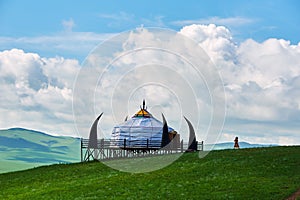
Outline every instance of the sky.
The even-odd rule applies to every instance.
[[[266,1],[144,1],[75,1],[0,0],[0,9],[0,128],[23,127],[60,135],[78,135],[73,111],[74,83],[88,54],[100,44],[119,34],[140,27],[154,27],[170,29],[192,39],[205,50],[218,69],[223,82],[226,99],[226,115],[223,129],[219,141],[233,141],[235,136],[239,136],[240,140],[254,143],[281,144],[285,145],[300,144],[300,93],[300,4],[298,0],[278,1],[274,0]],[[87,120],[94,121],[83,113]],[[147,91],[151,93],[151,86]]]

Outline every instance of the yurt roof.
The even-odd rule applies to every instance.
[[[120,128],[120,129],[124,128],[124,130],[127,128],[139,128],[150,129],[148,128],[162,129],[163,125],[163,123],[154,117],[152,115],[147,109],[145,106],[145,101],[143,101],[143,106],[133,117],[122,123],[114,127],[115,128]],[[174,129],[170,127],[168,127],[168,131],[170,132],[175,130]]]

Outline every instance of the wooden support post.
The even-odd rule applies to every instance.
[[[181,149],[181,153],[183,153],[183,140],[181,140],[181,144],[180,145]]]
[[[102,138],[100,142],[100,148],[102,148],[103,150],[104,146],[104,139]]]
[[[97,160],[97,150],[98,149],[94,148],[94,157],[93,155],[94,160]]]
[[[81,153],[81,162],[83,162],[83,154],[82,156],[83,152],[82,154],[83,147],[83,143],[82,139],[83,141],[82,137],[80,141],[81,141],[81,149],[80,147]]]

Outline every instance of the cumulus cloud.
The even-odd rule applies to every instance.
[[[86,70],[81,71],[82,77],[76,84],[83,85],[89,85],[93,87],[75,87],[78,91],[73,91],[73,82],[80,67],[77,60],[60,57],[43,57],[34,53],[26,53],[19,49],[8,50],[0,52],[0,92],[6,95],[0,95],[0,112],[5,114],[0,116],[0,124],[2,128],[20,126],[43,130],[54,133],[74,134],[74,123],[72,119],[72,97],[74,93],[80,98],[75,99],[76,109],[75,113],[78,117],[76,122],[87,134],[92,118],[104,110],[105,114],[101,122],[102,127],[109,127],[108,134],[114,123],[119,123],[127,115],[132,115],[141,101],[141,97],[145,97],[154,113],[159,116],[162,109],[171,124],[182,123],[176,116],[182,116],[182,110],[177,109],[182,102],[192,105],[198,104],[198,112],[193,112],[195,108],[190,106],[185,108],[193,122],[194,117],[192,113],[201,112],[199,130],[206,130],[200,126],[208,124],[211,113],[212,103],[205,87],[205,81],[197,76],[187,76],[192,72],[188,63],[171,53],[151,49],[123,55],[125,51],[138,47],[150,45],[164,45],[160,49],[171,49],[175,52],[188,52],[195,47],[173,42],[162,43],[146,31],[142,35],[130,33],[127,39],[114,54],[110,54],[110,45],[88,58],[85,62]],[[300,102],[300,43],[294,46],[287,40],[272,38],[259,42],[249,39],[239,43],[235,42],[230,30],[225,27],[212,24],[206,25],[194,25],[182,27],[179,33],[194,40],[206,53],[218,69],[222,77],[226,95],[227,105],[227,117],[221,141],[231,141],[237,135],[242,140],[254,143],[299,144]],[[181,90],[185,88],[196,83],[198,95],[194,103],[180,99],[181,96],[192,96],[193,90]],[[97,68],[91,68],[96,65],[101,66],[112,60],[97,56],[97,53],[118,58],[109,69]],[[110,113],[109,106],[113,106],[117,119]],[[163,84],[146,84],[151,81],[154,83],[165,78]],[[215,84],[211,73],[206,73],[213,81],[207,84]],[[133,88],[136,83],[144,87]],[[110,85],[117,85],[112,91]],[[133,65],[138,68],[130,70]],[[100,74],[105,75],[99,80]],[[149,74],[156,74],[152,78]],[[160,100],[154,96],[161,96]],[[171,66],[174,62],[179,64]],[[132,88],[134,92],[128,93]],[[129,108],[125,111],[122,107]],[[111,97],[116,100],[110,101]],[[163,66],[163,70],[158,69]],[[178,84],[168,84],[174,82]]]
[[[210,99],[210,95],[215,95],[215,91],[208,91],[207,84],[212,88],[209,89],[216,89],[217,76],[209,65],[213,64],[207,59],[205,52],[189,39],[175,32],[167,32],[156,29],[156,34],[146,29],[141,28],[133,31],[125,33],[104,44],[95,50],[87,59],[84,67],[81,71],[75,87],[75,104],[84,106],[75,106],[76,117],[78,118],[77,123],[83,122],[87,123],[80,108],[84,107],[89,116],[93,116],[101,112],[106,113],[101,121],[102,127],[108,127],[105,131],[109,134],[114,125],[123,121],[126,115],[132,116],[145,97],[149,106],[157,111],[158,107],[162,109],[154,115],[158,117],[162,117],[160,112],[164,112],[170,122],[171,126],[180,131],[184,115],[191,119],[195,125],[195,127],[202,126],[202,133],[206,133],[212,116],[212,112]],[[186,60],[193,60],[196,65],[202,69],[201,73],[206,75],[209,79],[205,81],[191,63]],[[80,133],[88,133],[89,126],[85,127],[82,123]],[[200,106],[207,115],[197,115]],[[83,96],[85,101],[82,103]],[[183,133],[182,137],[187,136]],[[176,41],[182,41],[177,44]]]
[[[193,25],[183,27],[180,31],[180,33],[197,41],[201,46],[207,53],[213,61],[220,60],[220,61],[225,60],[234,61],[236,53],[236,45],[233,41],[232,36],[229,30],[223,26],[216,26],[215,24],[203,25],[197,25],[193,24]]]
[[[297,144],[300,142],[297,136],[297,123],[299,123],[300,110],[299,109],[299,92],[295,92],[300,88],[298,82],[300,75],[300,44],[291,46],[290,42],[282,39],[271,38],[261,43],[249,39],[239,44],[234,43],[230,31],[225,27],[211,24],[209,25],[194,25],[183,27],[180,32],[181,33],[196,40],[203,48],[219,68],[223,79],[226,90],[227,104],[227,124],[224,130],[236,134],[240,134],[250,141],[257,140],[254,138],[272,138],[273,143],[280,143],[284,144],[284,137],[290,143]],[[248,136],[252,134],[256,136]]]
[[[79,69],[78,61],[59,57],[53,58],[43,58],[34,53],[27,53],[19,49],[13,49],[0,52],[0,76],[1,106],[0,104],[1,113],[0,126],[3,128],[21,126],[40,130],[44,130],[54,134],[74,135],[75,131],[70,124],[73,123],[72,110],[72,91],[73,81]]]

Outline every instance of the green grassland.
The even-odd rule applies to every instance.
[[[6,130],[0,130],[0,173],[8,172],[27,169],[39,166],[60,163],[65,163],[80,162],[80,138],[64,137],[62,136],[58,137],[49,135],[41,132],[19,128],[13,128]]]
[[[60,164],[40,167],[24,171],[0,174],[0,199],[284,199],[300,188],[300,146],[293,146],[289,147],[275,147],[212,151],[205,158],[199,159],[197,153],[186,153],[174,163],[162,169],[153,172],[134,174],[117,171],[108,167],[100,162],[96,162],[69,164]]]

